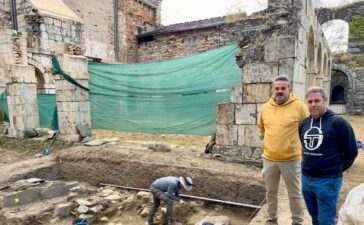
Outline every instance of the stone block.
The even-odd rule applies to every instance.
[[[72,102],[66,101],[62,103],[62,107],[65,112],[76,112],[80,110],[79,105],[81,103],[77,102]]]
[[[89,137],[91,137],[92,136],[92,132],[91,128],[89,124],[77,124],[76,127],[80,134],[82,138]]]
[[[265,48],[265,61],[269,63],[270,62],[278,62],[278,59],[292,58],[295,57],[295,49],[296,39],[293,37],[281,37],[273,36],[273,37],[266,41]]]
[[[251,63],[253,64],[248,64],[244,65],[244,69],[243,82],[244,84],[268,82],[272,82],[274,78],[278,75],[278,65],[275,63],[269,63],[271,64],[263,63]]]
[[[243,159],[250,160],[261,160],[262,158],[263,153],[263,149],[262,148],[250,147],[244,147],[242,150],[241,155]]]
[[[238,125],[238,146],[245,146],[245,125]]]
[[[81,140],[81,136],[79,135],[72,135],[64,134],[60,134],[59,137],[60,140],[67,142],[79,142]]]
[[[40,196],[42,200],[48,199],[56,197],[64,196],[68,194],[70,189],[78,185],[78,182],[64,183],[66,182],[57,182],[50,184],[50,185],[43,188],[40,193]]]
[[[256,104],[236,104],[235,117],[236,124],[256,124],[257,111],[256,110]]]
[[[258,126],[254,125],[246,125],[245,128],[245,146],[252,147],[262,147],[262,142],[260,138],[260,135]]]
[[[231,103],[220,103],[222,104],[218,104],[216,114],[216,123],[219,124],[233,124],[235,120],[235,105]]]
[[[296,46],[295,55],[297,59],[302,61],[303,62],[304,62],[306,57],[307,51],[307,43],[308,39],[307,38],[307,34],[305,30],[301,27],[299,29],[298,44]]]
[[[202,220],[195,225],[213,224],[224,225],[229,225],[231,220],[230,219],[229,217],[225,216],[208,216]]]
[[[11,100],[11,96],[20,96],[21,94],[20,90],[21,91],[20,85],[19,85],[16,83],[9,83],[8,85],[7,83],[8,96],[7,98],[9,102],[9,97]]]
[[[42,190],[42,188],[38,187],[33,187],[35,188],[30,188],[25,190],[9,194],[4,195],[3,200],[3,207],[11,207],[26,204],[34,202],[40,200],[40,193]]]
[[[294,75],[295,71],[295,64],[296,60],[294,58],[291,58],[287,59],[279,59],[279,74],[277,75],[286,75],[289,79],[291,81]]]
[[[294,72],[295,70],[294,75],[292,79],[292,82],[304,84],[306,79],[306,70],[304,66],[302,65],[297,61],[296,60],[294,67],[295,65]]]
[[[230,100],[232,104],[233,103],[242,103],[242,85],[236,85],[232,87],[231,96]]]
[[[81,101],[77,104],[79,104],[79,110],[83,112],[90,112],[90,104],[87,100],[87,102],[85,101],[83,102]]]
[[[255,124],[259,124],[259,118],[261,110],[264,104],[265,103],[260,103],[262,104],[256,104],[257,110],[257,115],[256,120],[257,118],[257,123]]]
[[[88,61],[86,57],[80,56],[73,56],[64,54],[59,57],[59,61],[61,65],[63,70],[67,73],[74,79],[82,79],[87,80],[89,79],[88,72]]]
[[[251,152],[250,159],[262,159],[263,151],[263,150],[264,149],[260,148],[253,147],[252,149],[251,147]]]
[[[55,207],[53,217],[60,217],[58,218],[66,217],[70,215],[71,215],[71,211],[73,210],[73,203],[70,202],[66,203],[60,204]]]
[[[220,155],[224,158],[235,161],[241,159],[241,149],[236,146],[230,146],[214,145],[212,149],[212,154],[215,154]]]
[[[216,144],[219,145],[228,145],[232,146],[237,145],[237,136],[238,134],[237,129],[237,125],[219,125],[218,123],[216,130]]]
[[[35,68],[33,66],[21,65],[18,64],[14,65],[14,64],[9,66],[9,77],[11,78],[11,82],[14,83],[32,83],[36,84],[35,72]]]
[[[263,83],[259,84],[247,84],[243,86],[243,103],[263,103],[267,101],[271,96],[272,86],[271,88],[271,83]]]

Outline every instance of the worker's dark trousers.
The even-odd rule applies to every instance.
[[[148,224],[153,224],[153,220],[156,212],[158,208],[160,205],[160,200],[164,201],[166,203],[167,209],[167,213],[168,221],[170,222],[174,222],[175,220],[175,216],[173,210],[173,200],[167,197],[169,196],[165,193],[166,192],[161,191],[153,186],[151,186],[151,192],[153,195],[153,205],[150,211],[148,219]]]

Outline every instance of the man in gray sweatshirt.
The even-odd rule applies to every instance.
[[[173,225],[176,219],[173,210],[173,203],[178,200],[182,204],[184,203],[180,196],[179,192],[182,187],[188,191],[192,191],[192,179],[189,177],[177,177],[169,176],[167,177],[163,177],[156,180],[152,183],[150,190],[153,195],[153,205],[150,211],[148,219],[148,225],[153,225],[154,216],[157,210],[160,205],[160,200],[164,201],[167,207],[168,225]]]

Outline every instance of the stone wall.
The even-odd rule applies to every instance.
[[[114,40],[114,27],[113,4],[114,0],[103,0],[93,1],[91,5],[89,0],[63,0],[81,19],[84,25],[83,30],[84,28],[85,48],[85,55],[98,58],[102,58],[104,61],[111,62],[115,61]]]
[[[237,63],[244,70],[243,83],[233,87],[230,103],[223,103],[218,105],[217,112],[216,144],[213,148],[212,153],[223,155],[225,158],[236,161],[260,161],[262,153],[261,142],[257,125],[260,110],[262,106],[272,95],[272,80],[279,75],[287,75],[292,82],[292,86],[295,94],[302,98],[306,89],[312,85],[322,86],[327,88],[331,78],[330,52],[327,43],[322,37],[322,32],[314,13],[312,1],[299,1],[289,2],[278,0],[271,0],[266,11],[267,18],[265,28],[258,30],[250,30],[249,36],[254,38],[244,38],[240,43],[241,50],[237,58]]]
[[[53,54],[68,53],[74,55],[80,55],[84,53],[85,45],[83,32],[83,24],[79,21],[69,19],[59,18],[55,16],[43,15],[39,14],[36,8],[35,8],[26,0],[22,0],[17,2],[17,13],[18,29],[23,36],[24,40],[19,41],[27,53],[22,55],[24,64],[31,65],[35,67],[37,86],[38,93],[55,93],[54,87],[55,88],[52,74],[51,55]]]
[[[0,28],[5,28],[10,29],[11,27],[11,20],[10,3],[9,5],[10,1],[8,0],[0,0]]]
[[[94,2],[91,4],[86,0],[74,1],[76,0],[65,0],[65,2],[82,20],[84,24],[84,34],[86,46],[85,56],[100,58],[104,61],[109,62],[115,62],[116,58],[115,53],[115,41],[114,0],[101,0]],[[160,22],[160,0],[155,0],[150,2],[141,0],[119,0],[118,11],[118,19],[119,61],[124,63],[131,62],[135,62],[137,45],[136,35],[141,31],[144,31],[156,27]],[[96,14],[95,8],[99,9]]]
[[[211,19],[203,21],[198,21],[190,23],[173,25],[162,28],[167,31],[155,34],[149,31],[150,35],[144,32],[143,37],[147,36],[153,40],[151,41],[144,41],[139,44],[137,62],[146,62],[172,59],[178,57],[199,53],[220,47],[235,43],[239,43],[243,38],[252,38],[248,36],[252,31],[262,29],[265,25],[265,16],[257,14],[257,15],[249,17],[236,17],[238,18],[229,17],[213,18],[217,21],[205,28],[204,29],[204,24],[209,23]]]
[[[79,141],[82,139],[79,132],[76,127],[79,124],[91,127],[90,105],[89,100],[89,93],[86,91],[68,82],[61,75],[56,75],[55,80],[57,108],[58,122],[60,132],[59,137],[61,140],[68,141]],[[69,75],[84,87],[88,88],[88,78],[89,80],[87,65],[87,58],[80,56],[73,56],[62,54],[58,59],[63,71]]]
[[[27,53],[26,42],[26,36],[14,30],[6,29],[1,29],[0,27],[0,52],[5,64],[26,64],[27,60],[26,58],[27,56],[26,51]]]
[[[26,130],[39,127],[39,120],[38,107],[37,94],[35,74],[34,67],[29,66],[25,65],[18,65],[14,64],[9,66],[9,77],[6,82],[8,108],[9,112],[10,128],[8,132],[10,137],[23,138]]]
[[[120,52],[121,56],[121,61],[129,63],[137,62],[137,58],[138,42],[136,36],[141,32],[150,30],[155,28],[158,24],[157,12],[155,6],[148,4],[141,0],[126,0],[124,8],[121,4],[121,10],[125,17],[125,22],[124,29],[119,29],[123,42],[122,48]]]
[[[27,46],[30,52],[40,52],[48,54],[55,53],[66,52],[70,51],[71,54],[81,55],[84,51],[84,44],[83,25],[80,21],[76,21],[69,19],[59,18],[55,16],[51,16],[39,14],[35,8],[27,1],[24,0],[18,7],[18,26],[20,32],[26,32],[28,37],[28,44]]]
[[[346,99],[348,100],[346,104],[346,111],[351,114],[364,114],[364,39],[355,36],[356,30],[364,30],[361,20],[355,21],[355,18],[361,18],[363,22],[364,10],[364,2],[360,1],[340,7],[332,9],[325,8],[317,10],[317,13],[320,24],[322,24],[331,20],[339,19],[348,22],[349,26],[349,31],[348,52],[337,54],[333,57],[334,69],[342,72],[346,75],[349,82],[348,90],[345,90],[347,94]],[[336,85],[333,82],[331,86]]]

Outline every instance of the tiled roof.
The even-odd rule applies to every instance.
[[[225,17],[215,17],[217,18],[213,18],[195,21],[183,23],[175,24],[167,26],[163,26],[152,31],[145,32],[138,35],[137,36],[138,38],[160,34],[161,34],[184,31],[192,30],[201,29],[219,26],[224,24],[225,22]]]

